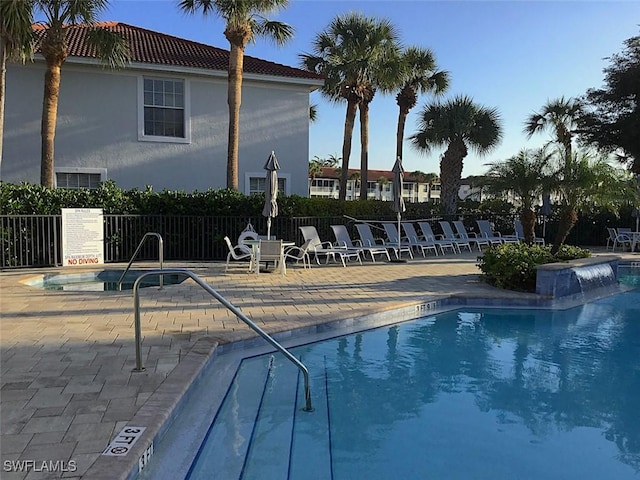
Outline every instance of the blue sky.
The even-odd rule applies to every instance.
[[[312,39],[327,26],[336,15],[352,11],[390,20],[397,26],[404,44],[428,47],[434,51],[439,67],[450,72],[451,86],[445,98],[460,94],[470,95],[478,105],[497,108],[501,116],[504,135],[500,146],[486,157],[478,157],[471,153],[465,160],[463,175],[477,175],[486,171],[486,162],[505,160],[523,148],[537,148],[548,139],[543,133],[528,140],[522,132],[524,119],[551,99],[583,95],[588,88],[599,87],[603,84],[603,68],[609,64],[605,57],[622,51],[624,40],[639,34],[640,2],[592,1],[401,1],[379,0],[344,1],[330,0],[290,0],[289,7],[271,18],[289,23],[296,29],[295,39],[280,49],[262,39],[247,48],[246,54],[275,62],[298,67],[300,53],[310,51]],[[177,0],[111,0],[110,6],[100,19],[118,21],[228,49],[222,20],[214,16],[186,15],[177,8]],[[390,170],[394,162],[397,109],[394,96],[376,96],[370,107],[369,168]],[[310,127],[310,157],[341,156],[345,106],[330,103],[314,92],[310,101],[318,104],[319,120]],[[404,166],[406,171],[439,172],[440,150],[424,156],[405,143]],[[423,95],[407,120],[405,136],[415,133],[419,109],[433,98]],[[349,168],[359,168],[360,155],[359,134],[356,129]]]

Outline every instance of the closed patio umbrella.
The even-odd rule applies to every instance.
[[[393,175],[393,203],[392,207],[393,211],[397,213],[398,231],[398,252],[396,257],[396,261],[404,261],[399,258],[401,245],[401,215],[406,209],[404,200],[402,196],[402,191],[404,171],[401,158],[397,157],[392,169]]]
[[[279,164],[274,152],[272,151],[267,160],[263,168],[267,171],[266,175],[265,190],[265,204],[262,213],[263,216],[267,217],[267,239],[270,239],[271,218],[278,215],[277,195],[278,193],[278,178],[277,171],[280,169]]]

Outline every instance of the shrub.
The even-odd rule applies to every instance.
[[[478,266],[483,273],[483,277],[489,284],[502,288],[519,291],[534,292],[536,285],[536,267],[543,264],[566,261],[579,258],[586,258],[591,256],[591,251],[573,246],[563,245],[555,256],[551,252],[551,246],[528,245],[524,243],[512,243],[489,247],[479,259]]]

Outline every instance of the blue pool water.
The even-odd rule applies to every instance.
[[[567,310],[491,309],[459,309],[405,323],[335,338],[291,349],[310,369],[314,412],[303,412],[302,381],[297,370],[279,354],[263,355],[243,360],[194,460],[191,454],[188,479],[476,479],[640,479],[640,290],[636,289]],[[183,421],[183,428],[199,426],[212,420],[198,417]],[[173,472],[150,472],[145,478],[176,478]],[[211,392],[199,391],[196,396],[206,399]],[[630,285],[639,277],[631,275]]]
[[[91,272],[68,274],[59,274],[45,275],[39,278],[26,282],[27,285],[37,288],[46,290],[65,291],[75,291],[79,292],[88,291],[111,291],[132,290],[135,280],[146,270],[132,270],[128,271],[120,286],[118,282],[124,270],[105,270],[97,272]],[[182,283],[187,277],[183,275],[167,274],[163,276],[163,285],[170,285]],[[140,288],[159,286],[159,276],[150,276],[141,281]]]

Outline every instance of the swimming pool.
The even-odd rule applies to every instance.
[[[415,321],[344,336],[294,348],[292,352],[306,363],[311,373],[314,413],[301,412],[301,382],[295,369],[279,355],[264,355],[243,360],[210,427],[205,407],[185,408],[185,414],[174,421],[180,428],[167,435],[166,450],[159,448],[150,469],[143,471],[142,478],[171,478],[270,479],[434,478],[461,479],[475,478],[566,479],[637,478],[640,473],[640,417],[637,413],[640,382],[640,293],[637,289],[567,310],[495,309],[466,308],[440,313]],[[203,383],[192,400],[206,401],[215,395],[217,382]],[[203,431],[204,442],[194,434],[195,430]],[[160,460],[174,464],[173,470]]]
[[[61,291],[111,291],[132,290],[135,280],[146,270],[129,270],[125,276],[121,285],[118,287],[118,282],[124,270],[104,270],[96,272],[90,272],[67,274],[63,274],[43,275],[37,278],[24,282],[28,285],[39,289]],[[163,276],[163,285],[179,284],[187,278],[183,275],[168,274]],[[159,286],[159,277],[151,276],[146,278],[141,282],[140,287],[142,288],[154,286]]]

